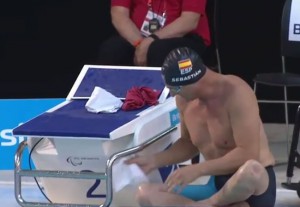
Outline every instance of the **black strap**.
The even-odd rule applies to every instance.
[[[153,33],[148,36],[152,38],[155,40],[159,40],[160,38],[155,34]]]

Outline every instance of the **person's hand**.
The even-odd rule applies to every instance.
[[[152,38],[144,38],[140,44],[136,47],[134,57],[134,64],[137,66],[146,66],[147,64],[147,55],[150,44],[154,41]]]
[[[180,193],[185,186],[189,184],[195,180],[200,176],[197,169],[198,165],[189,165],[184,167],[183,167],[176,170],[171,174],[170,174],[165,183],[166,183],[167,191],[169,192],[173,192]]]
[[[124,162],[127,164],[137,164],[142,170],[146,175],[156,168],[155,163],[154,156],[141,156],[137,155],[134,157],[130,158]]]

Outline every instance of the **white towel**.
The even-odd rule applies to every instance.
[[[100,87],[96,86],[85,106],[88,111],[94,113],[100,113],[98,112],[107,113],[113,113],[119,110],[123,103],[120,99],[116,97],[112,94]]]
[[[138,165],[134,164],[132,164],[128,165],[124,163],[125,159],[126,158],[121,158],[121,159],[115,162],[113,166],[113,192],[117,192],[121,190],[125,187],[129,185],[133,186],[137,186],[142,183],[149,182],[149,179],[139,167]]]

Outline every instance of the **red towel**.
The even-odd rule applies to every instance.
[[[159,91],[154,90],[148,87],[134,87],[127,91],[127,92],[125,100],[122,106],[122,109],[126,111],[137,109],[141,108],[147,104],[148,105],[156,105],[158,102]]]
[[[159,92],[148,87],[141,87],[140,90],[140,92],[144,100],[145,100],[146,104],[151,105],[149,106],[155,105],[159,102],[158,101]]]

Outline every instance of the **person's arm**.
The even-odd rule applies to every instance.
[[[164,166],[183,162],[188,160],[199,154],[199,151],[197,147],[195,147],[190,138],[190,135],[186,126],[185,122],[184,113],[183,113],[186,108],[188,104],[189,103],[180,96],[176,96],[175,98],[177,107],[180,113],[180,118],[181,136],[170,148],[155,155],[154,159],[157,167],[161,167]]]
[[[200,14],[195,12],[185,11],[184,10],[181,14],[181,16],[179,17],[171,23],[167,25],[161,29],[155,32],[155,33],[160,39],[177,37],[181,37],[192,31],[196,29],[199,21],[201,21],[200,18]]]
[[[163,166],[175,164],[183,162],[188,160],[199,154],[199,150],[195,147],[191,141],[190,137],[185,125],[184,120],[182,113],[180,117],[182,121],[181,122],[181,137],[168,149],[164,151],[157,153],[154,157],[155,166],[158,168]]]
[[[159,30],[154,33],[159,39],[171,38],[176,37],[181,37],[194,30],[197,26],[200,18],[200,14],[195,12],[191,12],[183,11],[180,17],[179,17],[171,23]],[[144,66],[148,65],[147,64],[146,56],[147,56],[148,49],[150,45],[154,40],[152,37],[148,37],[143,39],[138,48],[136,49],[134,61],[135,65]]]
[[[130,18],[129,13],[129,9],[125,7],[121,6],[112,6],[111,11],[112,23],[119,34],[125,39],[133,45],[134,45],[140,40],[143,38],[139,30],[134,23]]]
[[[145,157],[146,156],[138,156],[131,158],[126,161],[127,164],[138,164],[142,170],[146,173],[148,173],[155,169],[168,165],[175,164],[183,162],[192,158],[199,153],[198,149],[192,144],[188,131],[184,122],[184,118],[183,113],[180,113],[181,125],[180,123],[181,129],[181,137],[172,144],[169,148],[164,151]],[[185,102],[178,97],[176,97],[176,101],[179,111],[182,111],[186,104]]]
[[[245,93],[245,89],[241,91],[233,97],[231,99],[229,108],[230,124],[232,127],[234,139],[236,145],[235,149],[234,149],[222,157],[217,159],[207,161],[199,164],[198,171],[199,169],[198,175],[222,175],[232,173],[234,172],[248,160],[252,159],[257,160],[259,159],[260,135],[260,122],[259,111],[257,101],[255,96],[252,90],[247,86],[240,86],[244,88],[247,87],[248,92]]]

